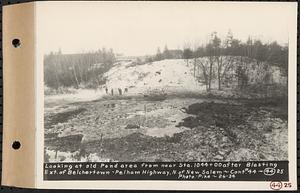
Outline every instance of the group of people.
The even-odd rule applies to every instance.
[[[128,88],[124,88],[124,93],[121,88],[118,88],[118,92],[120,96],[121,95],[124,94],[128,92]],[[113,97],[114,94],[114,90],[115,89],[111,88],[110,93]],[[109,90],[108,87],[105,87],[106,94],[109,94]]]

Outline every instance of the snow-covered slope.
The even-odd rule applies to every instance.
[[[196,68],[194,69],[194,59],[189,59],[189,64],[188,66],[185,59],[169,59],[140,65],[130,62],[118,63],[103,76],[106,78],[106,86],[109,92],[113,89],[116,94],[118,93],[118,89],[122,89],[122,93],[127,88],[129,94],[144,94],[150,92],[157,91],[161,93],[168,93],[177,92],[175,93],[190,92],[197,93],[205,91],[204,79],[202,71],[204,69]],[[222,58],[224,66],[222,67],[221,74],[224,74],[222,81],[223,86],[235,88],[238,82],[236,74],[236,70],[239,65],[244,65],[243,69],[246,69],[246,73],[248,77],[248,84],[259,84],[266,83],[285,84],[286,79],[280,71],[279,67],[273,66],[263,62],[259,63],[255,60],[245,58],[242,60],[248,60],[248,62],[241,62],[240,57],[232,56],[223,56]],[[213,66],[213,72],[214,76],[211,83],[212,89],[218,89],[216,62]],[[198,67],[200,63],[206,66],[206,73],[208,73],[209,65],[209,61],[207,57],[197,58]],[[194,70],[196,71],[196,79],[194,76]],[[230,67],[226,66],[230,63]]]
[[[98,89],[85,89],[75,90],[74,93],[57,95],[46,96],[46,99],[51,100],[51,99],[56,100],[61,99],[69,101],[88,101],[97,99],[111,94],[112,89],[115,96],[119,94],[120,89],[123,95],[127,95],[170,94],[174,93],[178,94],[197,93],[202,93],[207,91],[204,82],[203,70],[200,64],[205,65],[206,73],[208,74],[210,65],[208,57],[197,58],[198,67],[194,68],[194,59],[189,59],[189,64],[183,59],[175,59],[163,60],[139,65],[134,62],[117,62],[109,71],[104,74],[104,78],[106,79],[106,85],[100,85]],[[273,66],[263,62],[259,63],[253,59],[248,62],[243,62],[245,71],[248,77],[248,85],[273,84],[286,84],[286,76],[282,75],[279,67]],[[228,91],[236,88],[238,83],[236,72],[237,67],[241,64],[241,58],[234,56],[222,56],[223,63],[231,66],[229,67],[224,65],[220,73],[225,75],[222,78],[222,89]],[[218,81],[216,73],[217,71],[215,62],[212,69],[213,77],[211,84],[212,90],[218,90]],[[196,71],[196,79],[194,76],[194,70]],[[105,86],[108,90],[106,95]]]
[[[115,66],[109,71],[105,75],[107,81],[106,85],[109,91],[113,89],[117,91],[118,88],[125,90],[126,87],[129,93],[140,93],[140,94],[157,90],[164,92],[169,92],[200,91],[206,88],[205,86],[197,81],[193,74],[193,68],[191,63],[188,67],[186,61],[182,59],[171,59],[169,60],[163,60],[141,65],[134,65],[131,63],[121,63]]]

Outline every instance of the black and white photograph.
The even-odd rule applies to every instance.
[[[44,163],[61,162],[207,162],[230,161],[288,161],[288,106],[289,44],[288,17],[278,13],[287,9],[276,4],[268,7],[262,6],[230,6],[195,3],[191,7],[188,2],[158,3],[108,3],[89,4],[75,3],[68,5],[67,15],[64,6],[48,6],[43,15],[51,15],[51,22],[40,23],[41,33],[47,34],[48,40],[43,46],[44,122]]]
[[[38,189],[106,190],[207,191],[256,191],[277,190],[290,191],[297,190],[297,85],[297,2],[218,1],[35,1],[26,3],[6,4],[3,8],[3,120],[2,186]]]

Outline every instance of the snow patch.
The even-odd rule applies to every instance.
[[[156,90],[163,92],[171,92],[169,91],[184,92],[189,90],[192,91],[199,90],[202,84],[200,84],[192,74],[192,66],[187,66],[185,61],[182,59],[172,59],[166,60],[158,61],[142,65],[131,66],[127,63],[123,65],[119,65],[114,67],[108,72],[104,75],[107,79],[107,86],[109,90],[113,89],[115,90],[119,88],[123,90],[127,87],[129,94],[143,94],[147,91]]]
[[[66,94],[52,95],[45,95],[45,100],[49,101],[54,100],[52,101],[59,100],[63,100],[75,102],[88,101],[90,101],[98,99],[105,95],[105,91],[102,89],[96,89],[98,90],[92,89],[79,89],[75,92],[77,93]]]

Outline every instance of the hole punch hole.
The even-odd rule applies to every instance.
[[[21,41],[18,39],[13,39],[12,41],[12,45],[16,48],[17,48],[21,46]]]
[[[14,141],[12,145],[12,148],[16,150],[20,149],[21,145],[22,144],[18,141]]]

